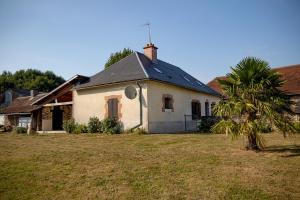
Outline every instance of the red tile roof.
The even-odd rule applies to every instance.
[[[282,87],[281,88],[282,91],[289,95],[296,95],[300,94],[300,64],[296,64],[298,65],[285,66],[283,67],[273,68],[273,69],[281,74],[283,79],[286,80],[286,81]],[[221,87],[217,80],[223,80],[227,78],[224,76],[220,76],[222,77],[217,77],[208,83],[206,84],[210,87],[216,91],[222,94],[223,94]]]
[[[221,77],[217,77],[215,78],[211,81],[207,83],[208,86],[221,94],[224,95],[224,94],[220,85],[218,82],[218,80],[224,80],[227,78],[224,76],[219,76]]]
[[[293,65],[285,67],[274,68],[274,70],[275,70],[281,74],[283,79],[287,81],[286,82],[281,88],[284,92],[290,95],[293,95],[300,94],[300,64],[296,65]]]

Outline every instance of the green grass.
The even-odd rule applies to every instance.
[[[267,147],[265,151],[259,153],[243,150],[243,139],[233,141],[223,135],[172,134],[154,135],[94,135],[90,134],[82,135],[52,134],[40,136],[32,136],[12,134],[0,134],[0,199],[300,199],[300,134],[287,139],[277,134],[266,134]]]

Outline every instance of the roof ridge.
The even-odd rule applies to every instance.
[[[107,69],[110,69],[108,68],[122,61],[126,58],[130,56],[136,52],[134,50],[134,52],[121,59],[116,62],[112,64],[107,68],[103,68],[105,69],[99,72],[99,73]]]
[[[104,65],[104,70],[103,68],[101,71],[100,71],[91,76],[88,77],[90,78],[96,76],[106,70],[108,69],[110,69],[108,68],[122,61],[126,58],[130,56],[136,52],[134,50],[134,52],[121,59],[114,63],[110,65],[109,66],[109,67],[108,66],[106,69]]]
[[[136,52],[134,50],[134,52],[130,54],[116,62],[110,65],[109,64],[109,68],[108,66],[106,69],[104,65],[104,69],[89,77],[90,78],[91,78],[98,75],[99,74],[108,69],[112,66],[122,61],[126,58],[130,56]]]
[[[143,64],[140,59],[138,54],[140,53],[136,51],[134,52],[140,65],[143,70],[143,71],[145,74],[148,79],[149,77],[149,75],[146,70]]]

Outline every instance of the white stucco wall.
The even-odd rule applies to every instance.
[[[142,83],[142,92],[143,96],[142,100],[143,110],[143,127],[151,133],[176,132],[180,132],[185,130],[185,120],[184,115],[191,115],[191,104],[192,100],[199,100],[201,104],[201,110],[202,116],[205,116],[205,102],[209,101],[209,109],[212,102],[219,102],[219,97],[204,94],[178,87],[153,81],[147,81]],[[77,123],[88,123],[89,118],[95,116],[101,120],[105,118],[106,110],[106,102],[105,98],[112,95],[121,96],[120,103],[121,103],[121,107],[120,111],[122,115],[120,120],[123,124],[125,130],[133,127],[139,123],[139,101],[138,94],[135,99],[131,100],[126,97],[124,91],[126,87],[130,85],[135,86],[137,92],[139,89],[136,83],[127,83],[118,85],[101,87],[96,87],[88,89],[76,90],[73,91],[73,117]],[[174,100],[174,112],[162,112],[163,102],[161,97],[165,94],[172,95]]]
[[[204,93],[200,93],[182,88],[157,82],[152,81],[147,84],[148,86],[148,108],[149,128],[149,132],[180,132],[185,130],[185,119],[184,115],[191,115],[191,104],[192,100],[199,100],[201,104],[201,115],[205,117],[205,102],[208,101],[209,103],[209,110],[212,102],[217,102],[220,100],[218,97],[210,95]],[[163,102],[162,97],[165,93],[173,96],[174,102],[174,112],[162,112]],[[211,109],[210,112],[211,115]]]
[[[139,90],[138,86],[134,83],[129,83],[111,86],[100,87],[96,87],[88,89],[76,90],[73,91],[73,117],[77,123],[83,123],[87,124],[90,117],[96,116],[101,120],[105,118],[106,108],[106,102],[105,97],[116,95],[122,95],[120,100],[121,106],[120,111],[122,115],[120,121],[123,123],[124,129],[129,129],[139,124],[140,119],[140,115],[139,92],[135,99],[131,100],[126,97],[124,91],[127,86],[131,85],[135,87],[138,92]],[[142,88],[143,122],[143,127],[147,129],[148,125],[147,92],[147,83],[142,83]]]

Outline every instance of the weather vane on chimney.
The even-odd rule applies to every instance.
[[[147,26],[148,28],[148,38],[149,36],[148,40],[149,38],[149,44],[152,44],[151,38],[151,34],[150,23],[148,22],[146,23],[142,26]]]

